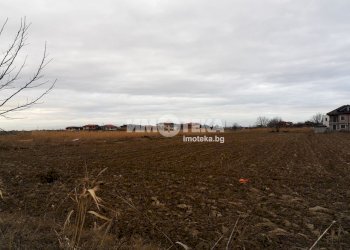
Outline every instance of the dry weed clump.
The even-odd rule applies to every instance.
[[[4,200],[4,187],[1,177],[0,180],[0,200]]]
[[[105,167],[95,178],[90,178],[87,173],[79,185],[70,196],[71,200],[74,202],[75,208],[71,210],[68,214],[60,232],[56,231],[61,249],[81,249],[81,241],[84,235],[89,237],[89,244],[92,241],[96,248],[103,246],[104,242],[108,237],[108,233],[117,214],[114,210],[106,206],[101,198],[98,194],[104,182],[98,180],[101,174],[107,170]],[[92,217],[89,224],[87,221],[88,216]],[[88,236],[92,231],[93,235]]]

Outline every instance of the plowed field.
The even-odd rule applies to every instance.
[[[327,249],[350,249],[350,134],[339,133],[331,134],[315,134],[308,132],[271,133],[267,131],[224,133],[225,143],[184,143],[181,135],[170,139],[159,136],[122,137],[107,133],[97,136],[75,133],[28,133],[0,136],[0,189],[4,195],[0,202],[0,247],[4,249],[11,247],[25,249],[55,249],[59,247],[56,233],[61,227],[74,203],[68,196],[87,171],[92,177],[103,169],[109,167],[100,177],[104,184],[99,194],[108,205],[118,211],[103,248],[116,248],[180,249],[180,244],[172,244],[179,241],[194,249],[210,249],[216,244],[215,249],[225,249],[229,242],[229,249],[308,249],[332,222],[336,221],[318,243],[317,247]],[[87,238],[83,249],[93,248]],[[87,232],[93,225],[93,221],[87,221]],[[247,183],[240,183],[241,178],[247,179]]]

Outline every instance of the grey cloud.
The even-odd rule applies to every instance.
[[[116,122],[130,118],[153,118],[170,112],[182,117],[197,117],[208,116],[252,125],[257,115],[278,115],[293,120],[305,120],[316,112],[326,112],[347,102],[350,90],[349,80],[350,36],[349,32],[350,20],[348,13],[350,2],[343,0],[329,1],[325,0],[295,1],[222,0],[218,1],[200,0],[175,1],[147,0],[133,1],[127,0],[90,2],[79,0],[70,1],[16,0],[0,4],[3,16],[10,16],[9,31],[14,31],[20,17],[25,16],[33,23],[30,32],[30,44],[27,49],[32,63],[36,61],[42,51],[43,41],[48,40],[50,56],[54,59],[46,72],[47,77],[59,79],[56,88],[39,108],[27,110],[21,125],[13,121],[4,121],[5,127],[31,128],[37,124],[53,127],[68,125],[75,121],[85,122],[107,120]],[[29,67],[25,74],[31,73]]]

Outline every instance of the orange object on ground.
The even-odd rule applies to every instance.
[[[249,182],[249,179],[244,178],[240,178],[239,181],[241,184],[245,184]]]

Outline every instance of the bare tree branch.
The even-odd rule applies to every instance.
[[[27,80],[22,80],[20,83],[19,79],[23,69],[26,66],[27,56],[19,66],[19,68],[15,71],[17,62],[19,59],[19,54],[26,44],[26,40],[28,36],[28,30],[31,25],[26,23],[26,18],[22,18],[20,24],[20,25],[12,41],[0,59],[0,116],[9,119],[8,114],[15,111],[23,110],[30,107],[35,104],[38,104],[39,100],[41,99],[52,90],[56,82],[56,80],[52,82],[47,80],[43,81],[44,76],[43,73],[44,69],[51,60],[47,60],[47,46],[45,41],[44,51],[39,64],[32,77]],[[19,94],[27,90],[41,87],[47,84],[47,87],[38,95],[29,100],[24,101],[18,100],[20,102],[16,105],[12,105],[10,101],[13,101],[19,99]],[[0,28],[0,36],[2,35],[8,21],[8,18]]]
[[[0,67],[6,67],[0,75],[0,82],[4,76],[8,74],[10,69],[18,55],[20,51],[25,45],[25,41],[27,37],[27,31],[30,25],[26,25],[26,20],[24,17],[23,21],[21,18],[21,23],[19,28],[13,41],[9,46],[9,47],[0,63]]]
[[[0,30],[0,37],[8,21],[8,18],[6,18],[6,19],[2,26]]]
[[[259,116],[257,119],[256,124],[257,127],[267,127],[268,123],[269,123],[269,119],[268,118],[263,116]]]

